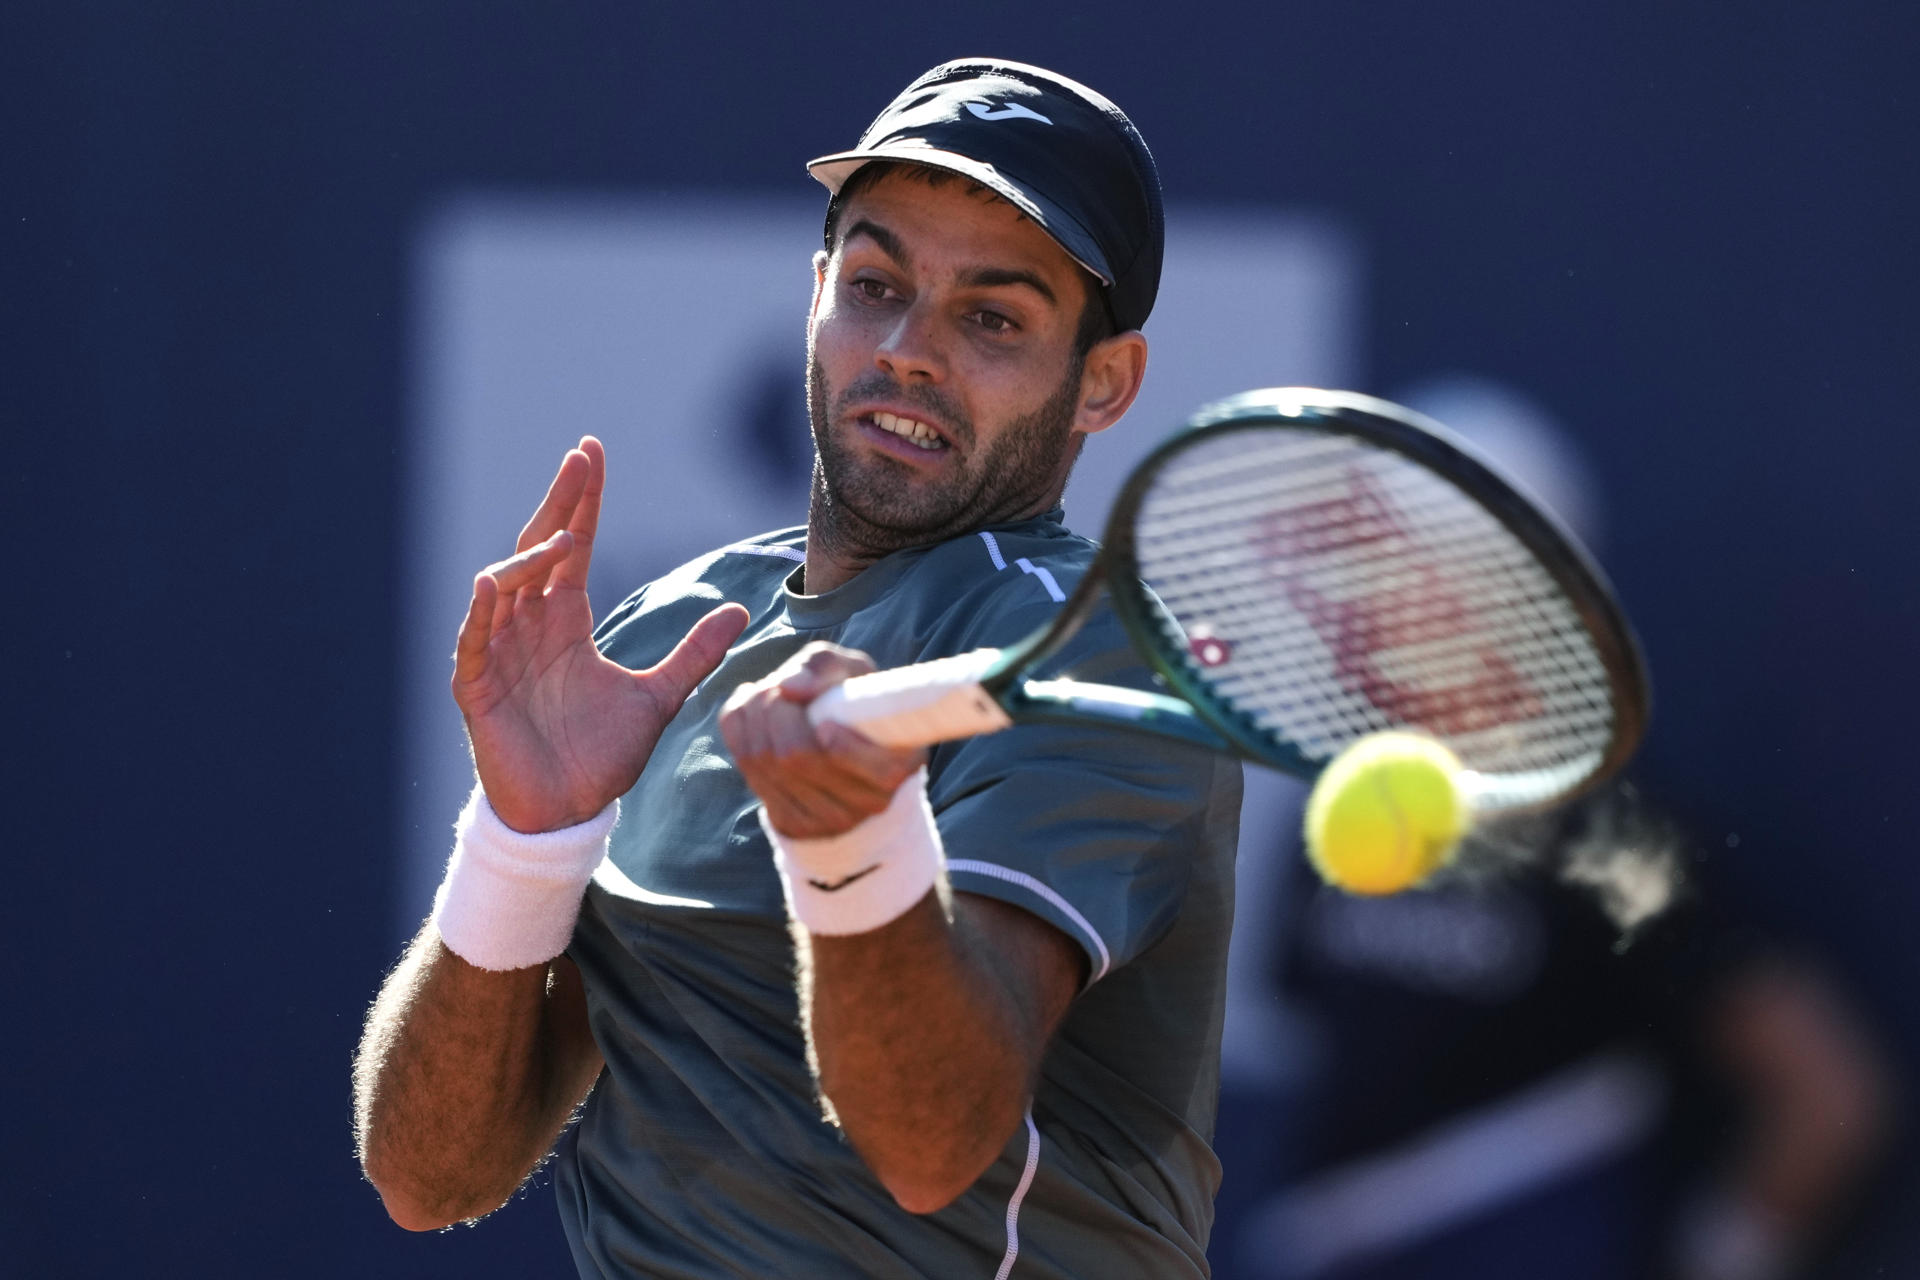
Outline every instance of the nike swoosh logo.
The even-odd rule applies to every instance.
[[[835,882],[828,882],[816,879],[809,879],[808,883],[819,891],[831,893],[849,886],[880,868],[881,863],[875,863],[859,871],[853,873]]]
[[[1022,105],[1015,103],[1010,103],[996,109],[991,103],[969,101],[964,104],[969,112],[979,119],[988,121],[1018,118],[1032,119],[1049,125],[1053,123],[1049,118]]]

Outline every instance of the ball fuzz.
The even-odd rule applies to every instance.
[[[1448,862],[1471,821],[1460,762],[1444,745],[1414,732],[1389,731],[1367,735],[1341,752],[1318,778],[1305,810],[1305,850],[1324,880],[1354,894],[1391,894],[1415,885]]]

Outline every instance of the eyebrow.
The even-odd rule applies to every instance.
[[[1014,285],[1024,285],[1038,293],[1050,304],[1058,305],[1058,300],[1053,290],[1038,274],[1027,270],[995,267],[978,267],[964,271],[961,276],[961,283],[966,286],[987,288]]]
[[[886,228],[868,219],[863,218],[854,222],[846,231],[840,240],[843,246],[862,234],[876,243],[879,248],[903,267],[911,267],[911,258],[900,238]]]
[[[1051,304],[1058,306],[1058,297],[1052,288],[1039,274],[1026,269],[989,266],[980,266],[963,270],[959,282],[966,287],[987,288],[1021,285],[1030,288]],[[902,240],[890,230],[867,218],[857,220],[848,227],[841,239],[842,246],[864,235],[903,268],[912,269],[911,256]]]

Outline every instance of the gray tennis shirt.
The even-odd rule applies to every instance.
[[[701,615],[725,600],[745,605],[752,620],[719,669],[683,705],[624,804],[608,858],[592,880],[570,951],[585,977],[592,1028],[608,1065],[556,1156],[557,1197],[576,1263],[583,1277],[785,1277],[1092,1278],[1201,1276],[1220,1167],[1211,1151],[1240,783],[1239,764],[1189,748],[1113,731],[1027,726],[934,749],[928,783],[955,890],[1009,901],[1045,919],[1084,949],[1090,978],[1047,1051],[1028,1119],[977,1184],[946,1209],[922,1217],[901,1210],[821,1111],[805,1057],[785,906],[756,809],[719,736],[716,717],[727,696],[817,638],[868,652],[882,668],[1015,641],[1053,615],[1093,558],[1093,545],[1063,529],[1057,513],[890,556],[823,596],[795,594],[804,530],[785,531],[717,551],[650,583],[607,618],[597,637],[604,652],[631,668],[657,663]],[[1146,688],[1151,681],[1110,612],[1099,610],[1048,672]]]

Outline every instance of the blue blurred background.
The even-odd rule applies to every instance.
[[[1920,1059],[1912,729],[1920,639],[1915,213],[1915,9],[1893,3],[1163,4],[822,7],[343,2],[321,6],[97,3],[10,6],[0,17],[0,315],[5,509],[19,572],[5,613],[7,1029],[2,1269],[18,1275],[563,1275],[567,1264],[550,1202],[537,1188],[478,1230],[412,1238],[389,1224],[351,1159],[347,1066],[363,1012],[418,902],[408,863],[404,598],[422,396],[422,238],[464,199],[816,198],[801,161],[845,145],[912,75],[948,57],[987,52],[1048,65],[1097,86],[1125,105],[1156,150],[1170,204],[1307,217],[1356,248],[1349,381],[1379,394],[1464,368],[1546,404],[1591,463],[1608,508],[1607,564],[1653,658],[1658,704],[1644,767],[1681,796],[1742,907],[1811,941],[1881,1032],[1902,1076]],[[1903,1145],[1833,1273],[1920,1275],[1920,1166]]]

